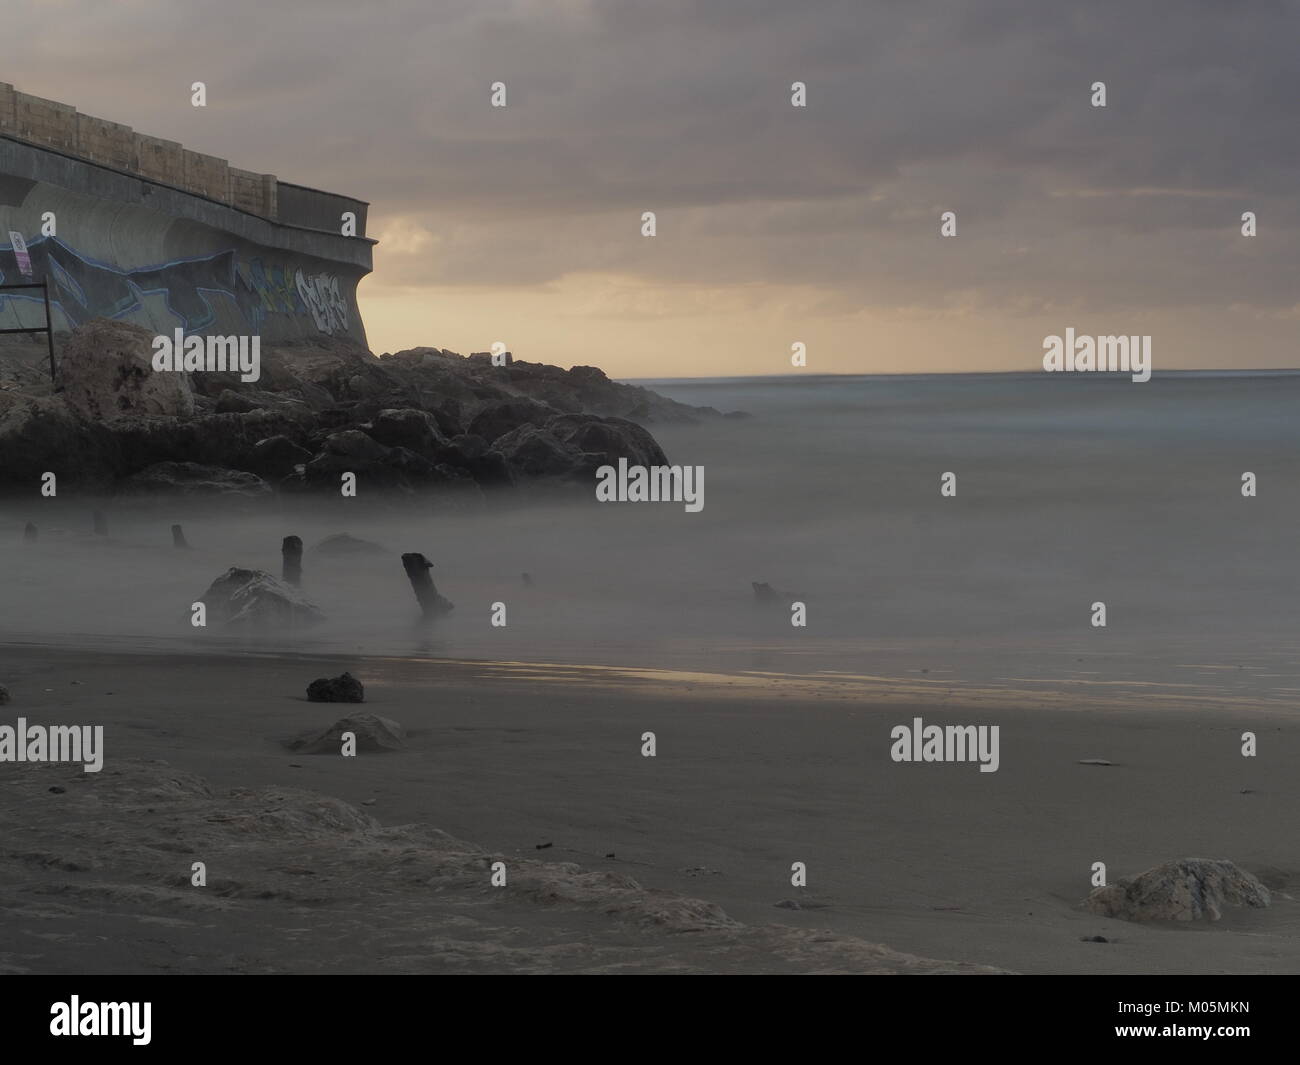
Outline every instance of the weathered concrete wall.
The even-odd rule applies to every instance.
[[[11,84],[0,82],[0,135],[6,135],[226,203],[237,209],[293,225],[341,233],[340,213],[350,211],[357,215],[357,236],[365,237],[365,203],[299,186],[281,185],[273,175],[258,174],[230,167],[226,160],[187,149],[177,142],[136,133],[131,127],[80,113],[72,106],[18,92]]]
[[[221,160],[184,150],[175,143],[132,135],[139,152],[133,168],[89,161],[0,133],[0,283],[48,280],[56,329],[66,330],[96,316],[134,321],[162,335],[175,331],[220,335],[257,334],[270,341],[337,336],[365,345],[365,333],[356,302],[356,285],[372,269],[372,240],[345,236],[322,224],[344,209],[359,209],[358,232],[364,232],[364,203],[276,182],[274,178],[226,168]],[[39,294],[0,293],[0,327],[31,327],[45,322]],[[309,224],[275,221],[238,203],[291,188],[291,210]],[[81,116],[88,146],[108,159],[126,143],[120,127]],[[75,112],[36,109],[47,130],[80,124]],[[195,192],[168,178],[177,165]],[[20,233],[27,248],[26,264],[10,233]],[[46,214],[54,215],[55,233],[44,233]],[[0,92],[0,122],[6,121],[6,101]]]

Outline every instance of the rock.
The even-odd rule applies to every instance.
[[[218,413],[247,413],[263,405],[255,402],[250,397],[228,388],[223,390],[215,400],[214,411]]]
[[[543,426],[559,412],[548,404],[525,397],[514,397],[488,404],[474,416],[467,428],[469,434],[480,436],[490,444],[499,437],[526,424]]]
[[[385,555],[389,554],[388,550],[379,544],[366,540],[353,537],[345,533],[340,533],[326,538],[316,545],[312,550],[323,554],[339,556],[374,555]]]
[[[97,318],[74,330],[64,345],[57,375],[63,398],[70,408],[88,420],[105,422],[132,415],[165,415],[187,417],[195,412],[194,395],[186,372],[156,372],[152,366],[154,334],[140,326],[129,323]]]
[[[258,476],[246,472],[188,462],[159,462],[124,479],[119,486],[119,491],[132,494],[199,496],[223,495],[257,499],[269,496],[271,492],[269,485]]]
[[[0,705],[6,705],[10,703],[11,699],[8,689],[4,686],[0,684]]]
[[[501,455],[511,470],[529,477],[544,476],[568,476],[578,469],[582,459],[581,453],[560,441],[547,430],[528,423],[499,437],[494,443],[494,450]]]
[[[320,678],[312,682],[307,689],[307,697],[310,702],[339,702],[360,703],[364,702],[364,689],[362,684],[347,671],[337,677],[331,678]]]
[[[388,448],[380,444],[364,432],[353,429],[332,433],[325,438],[324,449],[329,454],[351,459],[368,460],[380,460],[388,454]]]
[[[59,397],[39,397],[13,393],[0,393],[3,403],[0,419],[0,483],[7,487],[28,489],[46,470],[59,470],[59,484],[96,484],[110,481],[124,470],[121,453],[111,432],[101,425],[83,422]]]
[[[284,435],[277,435],[257,441],[252,447],[244,464],[249,470],[261,476],[277,480],[289,476],[297,466],[303,465],[313,459],[312,453],[301,447]]]
[[[257,410],[269,410],[278,412],[301,424],[312,422],[313,407],[295,396],[255,389],[236,390],[227,388],[218,395],[214,408],[216,413],[250,413]]]
[[[600,465],[617,465],[618,458],[626,458],[630,465],[652,466],[669,464],[666,455],[650,433],[635,423],[618,417],[603,417],[587,414],[565,414],[552,418],[544,427],[561,443],[585,455],[587,465],[593,470]]]
[[[457,465],[456,458],[470,460],[481,457],[490,450],[488,442],[480,436],[466,433],[453,437],[449,442],[449,447],[453,450],[442,453],[447,456],[439,459]]]
[[[231,627],[270,628],[311,626],[325,620],[324,614],[297,590],[263,571],[232,567],[211,585],[200,600],[206,606],[209,622],[216,621]]]
[[[343,732],[351,732],[355,735],[357,752],[378,752],[399,750],[405,747],[405,730],[398,722],[377,715],[361,714],[341,719],[325,730],[305,733],[287,744],[290,750],[314,754],[339,754],[343,746]]]
[[[372,438],[381,444],[391,447],[402,447],[428,459],[436,459],[439,449],[448,443],[435,416],[422,410],[410,409],[387,409],[381,411],[369,424],[363,427]]]
[[[451,439],[437,449],[434,460],[441,465],[463,470],[481,486],[489,489],[508,486],[514,483],[514,476],[508,462],[498,450],[492,448],[478,435],[462,434]]]
[[[166,461],[185,462],[243,470],[249,469],[249,459],[257,442],[278,435],[296,439],[301,430],[292,421],[276,411],[261,409],[242,414],[233,413],[202,415],[189,418],[128,418],[112,423],[108,427],[120,455],[124,473],[130,474],[153,464]]]
[[[1270,892],[1256,877],[1226,860],[1185,859],[1162,864],[1137,876],[1095,889],[1083,904],[1090,913],[1132,921],[1169,921],[1220,920],[1225,906],[1264,908],[1271,904]]]
[[[764,582],[751,582],[756,604],[764,606],[773,606],[777,605],[788,606],[794,602],[803,600],[807,597],[794,593],[774,589],[771,585]],[[929,670],[922,670],[923,674]]]
[[[303,467],[303,480],[307,487],[331,488],[337,491],[342,473],[354,473],[360,484],[370,488],[393,488],[400,484],[400,475],[384,466],[383,460],[389,455],[391,449],[383,446],[358,429],[329,433],[323,440],[321,452]]]
[[[406,485],[412,487],[441,483],[446,479],[438,467],[427,458],[404,447],[394,446],[383,459],[383,465],[393,472]],[[454,480],[461,471],[453,471]],[[460,474],[467,479],[468,474]]]
[[[463,409],[459,401],[451,397],[443,397],[435,400],[426,400],[425,407],[435,418],[439,429],[443,436],[449,439],[465,433]]]

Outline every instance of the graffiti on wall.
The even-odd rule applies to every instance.
[[[205,256],[125,271],[85,257],[57,238],[39,238],[21,250],[0,245],[0,282],[26,280],[24,267],[38,278],[49,280],[51,301],[75,327],[97,316],[128,320],[148,307],[151,315],[166,314],[188,333],[200,332],[217,324],[219,312],[241,316],[252,334],[261,333],[263,325],[279,314],[310,319],[317,330],[330,334],[348,331],[348,305],[337,277],[325,274],[307,275],[279,264],[266,264],[258,256],[240,260],[234,248]],[[0,294],[0,311],[10,300],[31,301],[31,295]]]
[[[305,277],[300,270],[295,272],[295,283],[298,292],[311,314],[318,329],[324,333],[346,332],[348,324],[346,300],[341,296],[337,276],[319,274]]]

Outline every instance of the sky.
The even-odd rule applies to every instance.
[[[369,201],[376,270],[358,289],[371,347],[378,353],[428,345],[468,353],[502,342],[520,360],[599,366],[621,378],[800,373],[901,373],[1039,369],[1047,334],[1151,335],[1155,369],[1297,366],[1300,262],[1299,3],[987,0],[974,4],[920,0],[222,0],[220,4],[158,0],[6,0],[0,82],[229,160],[232,165]],[[191,106],[192,82],[207,84],[208,107]],[[956,236],[940,236],[942,212],[956,213]],[[1244,211],[1256,213],[1257,236],[1241,235]],[[792,344],[806,345],[807,367],[791,366]],[[492,83],[506,84],[506,107],[492,107]],[[806,84],[806,107],[792,107],[792,83]],[[1105,83],[1106,107],[1093,107],[1093,83]],[[642,235],[645,211],[655,212],[656,235]]]

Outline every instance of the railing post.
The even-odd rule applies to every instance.
[[[42,288],[47,325],[46,329],[50,372],[52,385],[54,384],[56,375],[54,351],[52,322],[48,291],[48,280],[42,279]]]

